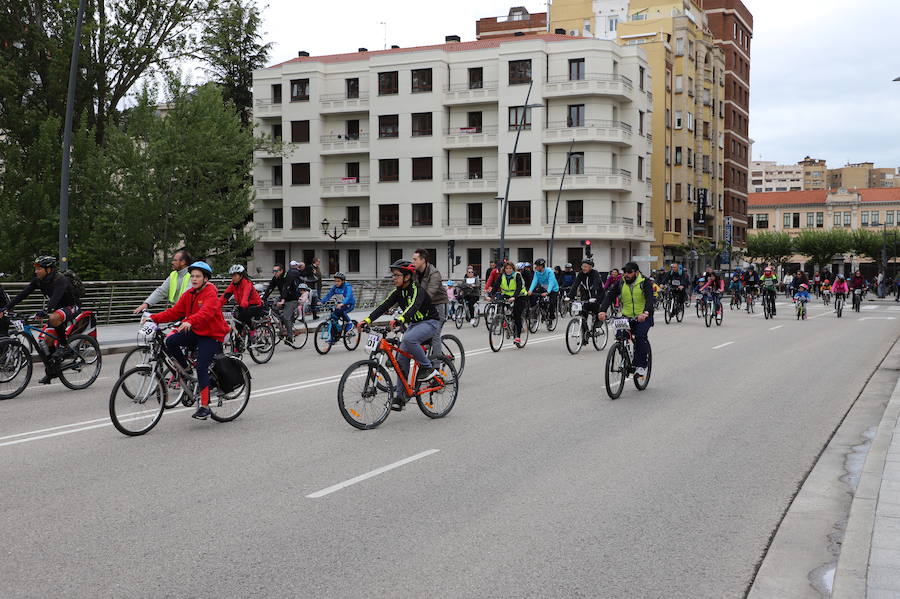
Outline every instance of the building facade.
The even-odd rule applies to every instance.
[[[479,19],[476,23],[476,36],[478,40],[515,35],[533,35],[547,32],[547,13],[529,13],[525,7],[513,7],[505,17],[492,17]]]
[[[548,256],[555,214],[554,264],[577,260],[583,255],[582,240],[591,239],[599,269],[619,266],[634,255],[647,255],[654,233],[650,207],[650,76],[641,48],[620,46],[612,42],[546,33],[468,42],[450,41],[442,45],[315,57],[305,56],[254,73],[255,121],[258,131],[285,141],[284,155],[260,152],[256,155],[254,220],[258,236],[252,267],[268,269],[272,263],[320,256],[327,272],[343,271],[355,277],[383,276],[389,263],[421,246],[434,251],[436,265],[448,276],[461,276],[467,263],[483,269],[499,247],[501,198],[511,173],[506,233],[508,256],[518,262]],[[329,228],[347,232],[335,242],[322,233],[325,219]],[[509,169],[518,129],[521,129],[514,164]],[[450,256],[460,257],[463,270],[455,266]]]
[[[779,165],[773,161],[752,161],[750,166],[751,186],[754,193],[771,192],[798,191],[804,190],[804,167],[800,165]]]
[[[827,165],[825,160],[821,159],[815,159],[808,156],[797,163],[802,167],[803,175],[803,190],[819,190],[827,188]]]

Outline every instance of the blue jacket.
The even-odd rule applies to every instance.
[[[794,299],[800,299],[807,302],[811,300],[811,297],[808,291],[799,291],[794,295]]]
[[[559,292],[559,285],[553,272],[549,268],[545,267],[543,272],[534,271],[532,280],[529,289],[529,293],[538,287],[542,287],[547,290],[547,292]]]
[[[353,294],[353,290],[351,285],[345,281],[342,285],[334,285],[322,299],[321,302],[326,303],[333,295],[343,295],[343,303],[347,309],[352,310],[355,306],[355,298]]]

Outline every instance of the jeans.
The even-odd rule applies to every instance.
[[[435,306],[439,317],[439,321],[434,321],[438,325],[431,340],[431,356],[443,356],[441,336],[442,327],[447,318],[448,304],[439,304]],[[429,323],[433,321],[425,321]]]
[[[209,387],[209,368],[215,355],[221,352],[222,346],[220,342],[210,337],[200,336],[190,330],[173,334],[166,338],[165,345],[167,353],[171,356],[184,368],[188,368],[188,364],[181,347],[196,348],[197,357],[196,374],[198,381],[198,387],[201,392]]]
[[[298,300],[285,300],[282,308],[281,317],[282,322],[283,322],[289,338],[293,338],[293,323],[295,319],[295,315],[298,305]]]
[[[549,301],[549,313],[551,317],[555,316],[557,304],[558,304],[558,292],[548,292],[547,300]],[[532,306],[537,304],[542,299],[541,294],[547,292],[544,288],[539,287],[534,290],[534,294],[530,298]]]
[[[721,307],[720,294],[715,292],[708,291],[704,292],[707,302],[711,302],[715,310],[718,311]]]
[[[646,368],[648,364],[648,356],[650,345],[648,338],[649,328],[653,326],[653,318],[651,314],[643,323],[634,321],[631,326],[634,337],[635,350],[634,357],[634,366],[637,368]]]
[[[339,322],[344,323],[342,332],[346,332],[346,324],[350,324],[351,320],[349,316],[352,306],[345,306],[341,309],[336,308],[333,310],[332,317]],[[340,330],[336,327],[332,329],[332,342],[336,342],[335,335],[336,330]]]
[[[441,323],[436,320],[427,320],[409,325],[400,344],[400,350],[409,354],[423,368],[432,368],[432,363],[423,348],[422,344],[433,341],[436,334],[440,345],[440,338]],[[398,353],[397,360],[407,378],[409,376],[410,358]]]

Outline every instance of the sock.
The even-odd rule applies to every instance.
[[[209,387],[204,387],[200,392],[200,405],[204,407],[208,407],[209,403]]]

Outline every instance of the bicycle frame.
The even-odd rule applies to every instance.
[[[396,358],[397,353],[410,359],[410,370],[409,375],[410,379],[414,381],[417,374],[419,365],[411,355],[397,347],[394,343],[383,337],[380,341],[378,347],[372,354],[381,351],[385,353],[399,379],[403,381],[403,385],[407,395],[412,397],[439,390],[444,387],[443,382],[437,386],[431,387],[415,392],[403,374],[400,365]]]
[[[48,330],[41,329],[33,326],[24,320],[21,320],[23,327],[21,331],[15,329],[11,332],[13,337],[19,337],[27,341],[28,348],[35,351],[41,360],[45,367],[49,367],[50,353],[44,350],[42,346],[35,337],[35,332],[49,338],[55,346],[59,340],[56,335]],[[16,321],[15,315],[8,315],[11,321]]]

